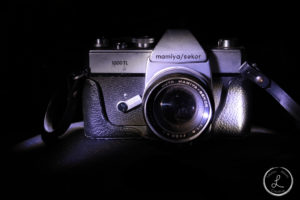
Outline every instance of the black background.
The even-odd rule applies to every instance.
[[[4,41],[7,46],[3,73],[2,96],[4,100],[2,107],[5,122],[3,126],[5,129],[3,145],[10,145],[29,137],[38,134],[42,131],[43,116],[48,102],[54,90],[59,86],[68,73],[87,65],[88,51],[96,38],[100,36],[114,37],[121,36],[150,35],[158,38],[167,28],[186,28],[191,30],[199,40],[202,45],[208,48],[216,44],[218,38],[238,38],[246,49],[248,60],[257,62],[261,69],[287,91],[296,101],[300,102],[299,89],[299,30],[299,13],[296,5],[279,2],[273,2],[267,5],[252,2],[228,3],[201,1],[175,1],[165,2],[159,1],[119,2],[115,1],[79,2],[60,0],[61,1],[21,2],[10,2],[4,13],[7,37]],[[271,97],[257,88],[254,95],[255,105],[255,114],[254,123],[289,134],[293,130],[294,126],[290,117]]]
[[[186,28],[191,30],[197,37],[202,45],[207,48],[214,46],[219,38],[238,38],[241,44],[245,46],[249,61],[256,62],[266,74],[272,78],[294,98],[299,101],[298,64],[299,46],[298,13],[295,9],[296,5],[275,3],[267,5],[243,2],[235,4],[201,1],[163,2],[102,2],[45,1],[41,2],[10,2],[5,17],[8,21],[8,41],[7,58],[7,67],[5,67],[4,98],[10,106],[6,115],[8,122],[4,124],[12,131],[6,136],[22,139],[28,135],[35,134],[42,130],[43,116],[48,102],[54,90],[60,86],[68,73],[75,71],[87,65],[88,51],[97,37],[102,36],[112,37],[144,35],[150,35],[158,38],[168,28]],[[257,122],[265,121],[266,125],[287,128],[286,122],[291,120],[279,105],[267,95],[258,91],[256,111],[258,110]],[[266,104],[259,102],[266,100]]]

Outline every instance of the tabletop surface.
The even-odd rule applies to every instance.
[[[296,161],[299,157],[299,135],[288,135],[280,133],[274,135],[257,133],[247,137],[237,138],[215,138],[197,141],[187,144],[176,145],[158,141],[143,139],[122,140],[118,139],[110,140],[92,140],[85,137],[82,128],[78,128],[71,131],[62,139],[55,144],[49,146],[42,144],[39,136],[26,141],[16,147],[14,152],[7,154],[7,162],[5,162],[8,188],[35,188],[42,191],[51,189],[62,191],[146,191],[187,192],[198,192],[201,197],[208,199],[219,196],[230,197],[262,197],[267,199],[272,197],[263,189],[262,180],[265,172],[271,167],[280,166],[288,168],[294,176],[298,176],[298,170]],[[295,188],[288,194],[290,198],[297,193]]]

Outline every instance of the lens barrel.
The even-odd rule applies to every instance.
[[[177,143],[186,142],[194,139],[204,132],[210,123],[213,109],[212,108],[210,91],[207,82],[204,77],[201,76],[197,73],[192,73],[183,71],[179,72],[175,70],[170,72],[160,74],[159,76],[152,80],[146,89],[144,96],[143,109],[146,122],[152,132],[162,139],[171,142]]]

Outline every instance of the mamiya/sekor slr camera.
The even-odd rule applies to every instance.
[[[160,138],[166,141],[177,143],[190,141],[203,134],[223,134],[240,135],[245,133],[249,130],[251,99],[249,82],[241,77],[239,69],[242,63],[242,54],[240,48],[230,46],[229,40],[220,40],[218,47],[205,51],[192,34],[187,30],[168,30],[157,43],[151,37],[137,38],[132,38],[130,42],[120,42],[109,46],[106,39],[99,39],[95,49],[90,50],[89,57],[90,74],[84,85],[83,96],[83,109],[85,136],[92,138],[126,138],[142,136],[152,138]]]

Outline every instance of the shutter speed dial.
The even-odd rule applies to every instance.
[[[151,47],[155,40],[154,39],[154,38],[146,36],[142,37],[134,38],[132,38],[132,42],[137,48],[146,49]]]

